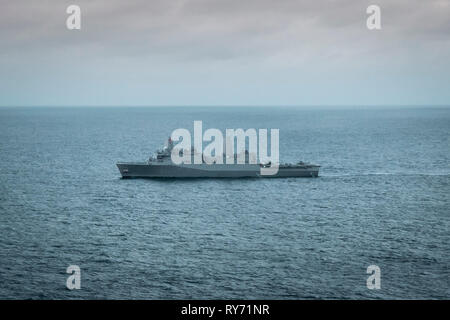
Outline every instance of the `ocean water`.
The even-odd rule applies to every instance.
[[[298,299],[302,298],[383,299],[450,298],[450,108],[226,108],[0,108],[0,298],[17,299],[124,299]],[[151,180],[121,179],[115,162],[145,160],[177,128],[193,129],[193,120],[203,120],[203,128],[280,128],[280,157],[286,161],[304,160],[322,165],[320,178]],[[66,267],[77,264],[81,269],[81,290],[66,289]],[[366,286],[368,265],[378,265],[381,270],[381,290],[369,290]]]

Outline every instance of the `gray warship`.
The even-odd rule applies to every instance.
[[[190,163],[174,164],[171,159],[171,154],[173,147],[173,143],[169,138],[168,145],[162,149],[157,151],[155,156],[151,156],[148,161],[142,162],[119,162],[116,164],[123,178],[248,178],[252,177],[271,178],[294,177],[318,177],[319,170],[320,166],[318,165],[301,162],[294,164],[279,164],[278,173],[271,175],[261,175],[261,168],[267,168],[271,166],[271,163],[261,164],[255,164],[249,163],[249,154],[247,150],[245,152],[245,164],[239,164],[235,163],[231,164],[224,163],[220,164],[213,163],[209,164],[204,161],[200,164]]]

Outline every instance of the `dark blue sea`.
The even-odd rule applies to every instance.
[[[5,299],[301,299],[400,299],[450,299],[450,108],[425,107],[379,108],[348,107],[344,108],[231,107],[227,108],[172,107],[162,108],[99,108],[37,107],[33,108],[0,108],[0,298]],[[175,128],[193,129],[193,120],[203,120],[203,128],[276,128],[280,129],[280,156],[283,161],[292,162],[301,160],[322,165],[319,178],[150,180],[122,179],[115,165],[116,161],[143,161],[163,143]],[[81,290],[66,289],[66,267],[77,264],[81,269]],[[368,265],[378,265],[381,270],[381,289],[369,290],[366,285]]]

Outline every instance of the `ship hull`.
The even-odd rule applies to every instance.
[[[268,178],[299,177],[318,177],[320,167],[315,165],[297,166],[280,166],[276,175],[261,175],[260,165],[251,165],[247,164],[243,165],[236,164],[232,165],[221,164],[207,165],[182,165],[160,164],[138,163],[117,163],[117,166],[123,178],[251,178],[255,177]]]

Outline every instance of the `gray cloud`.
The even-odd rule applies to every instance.
[[[365,26],[365,7],[374,1],[340,0],[301,1],[297,0],[149,0],[120,1],[116,0],[40,1],[20,1],[3,1],[0,22],[0,38],[2,42],[2,54],[35,49],[47,51],[76,46],[90,50],[94,48],[110,55],[172,55],[179,58],[220,59],[266,56],[289,50],[316,53],[327,49],[346,52],[359,49],[356,40],[366,49],[372,40]],[[381,0],[376,2],[382,7],[383,36],[388,43],[408,41],[411,45],[415,42],[442,41],[448,42],[450,38],[450,0],[399,0],[395,1]],[[82,7],[83,24],[81,32],[76,35],[65,29],[65,8],[72,3],[76,3]]]
[[[87,83],[93,79],[104,82],[105,89],[124,86],[121,81],[107,83],[113,79],[127,78],[134,83],[141,81],[175,83],[187,86],[212,86],[215,80],[218,93],[225,80],[238,77],[253,83],[260,83],[264,79],[276,79],[274,85],[284,81],[291,84],[292,91],[296,90],[295,82],[307,85],[315,76],[318,88],[326,79],[335,81],[345,74],[349,83],[361,84],[361,80],[369,77],[379,80],[369,85],[392,82],[401,75],[405,78],[422,75],[435,77],[450,69],[448,58],[450,54],[450,0],[318,0],[314,1],[294,0],[128,0],[39,0],[0,0],[0,67],[3,72],[4,91],[19,85],[34,88],[41,84],[50,86],[69,76]],[[82,31],[70,31],[65,28],[66,9],[69,4],[78,4],[82,10]],[[369,31],[366,27],[366,7],[371,4],[378,4],[382,10],[382,31]],[[78,91],[86,92],[90,90],[78,85]],[[370,93],[371,87],[367,84],[366,91]],[[330,89],[337,85],[330,82]]]

